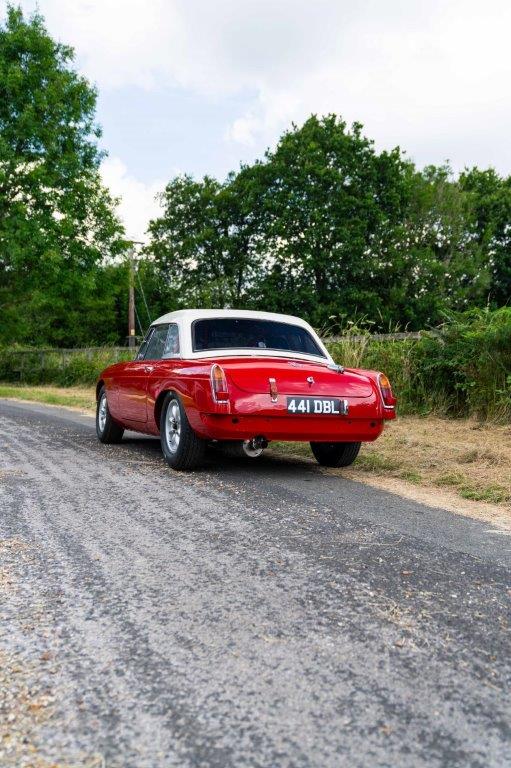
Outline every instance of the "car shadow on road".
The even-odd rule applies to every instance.
[[[238,458],[229,455],[219,447],[212,445],[207,447],[204,463],[200,468],[194,470],[194,474],[203,472],[219,474],[225,473],[245,475],[249,471],[252,476],[263,475],[267,476],[274,475],[291,477],[300,475],[301,479],[305,479],[322,476],[322,471],[312,458],[304,457],[288,454],[277,453],[270,448],[259,457],[255,458],[244,457]],[[160,439],[129,432],[115,448],[128,451],[132,457],[136,456],[143,460],[161,461],[162,467],[171,471],[170,467],[166,467],[161,451]]]

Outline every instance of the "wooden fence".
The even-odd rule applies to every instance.
[[[135,357],[136,348],[114,346],[105,347],[71,348],[67,349],[53,348],[28,349],[24,350],[11,349],[1,350],[0,355],[2,364],[0,368],[7,368],[4,372],[0,371],[0,378],[14,379],[22,382],[26,380],[28,371],[33,376],[35,372],[42,373],[51,369],[66,370],[74,358],[80,356],[91,362],[100,359],[103,366]],[[328,343],[337,343],[345,341],[357,342],[378,341],[394,341],[415,340],[421,338],[421,332],[398,332],[400,333],[361,335],[337,336],[324,337],[323,342]],[[5,377],[8,368],[9,376]]]
[[[420,339],[423,332],[419,331],[417,332],[400,332],[384,334],[369,334],[342,336],[332,336],[323,338],[323,343],[333,343],[347,341],[361,342],[369,340],[372,341],[392,341],[415,340]]]
[[[110,347],[66,348],[12,349],[7,349],[0,352],[1,363],[0,367],[8,369],[9,373],[8,380],[13,377],[21,382],[26,380],[28,370],[32,373],[58,368],[65,370],[74,358],[82,357],[91,362],[98,358],[103,358],[106,365],[134,357],[136,349],[125,347]]]

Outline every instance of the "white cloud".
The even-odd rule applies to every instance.
[[[337,112],[350,121],[361,120],[380,145],[401,145],[421,162],[439,162],[450,156],[456,164],[491,163],[511,171],[511,152],[508,135],[511,118],[511,103],[507,96],[511,67],[508,39],[511,22],[511,4],[506,0],[436,0],[385,0],[314,0],[79,0],[40,0],[39,5],[52,32],[76,47],[81,68],[104,90],[125,85],[179,87],[218,98],[233,93],[252,94],[251,104],[226,129],[226,140],[263,149],[293,120],[300,121],[311,113]],[[25,0],[25,7],[33,7],[33,0]]]
[[[311,113],[337,112],[349,121],[360,120],[380,146],[402,145],[419,163],[440,162],[449,156],[455,165],[492,163],[505,172],[511,171],[511,147],[508,136],[511,119],[511,101],[508,97],[511,62],[508,39],[511,26],[511,3],[507,0],[407,0],[230,0],[40,0],[39,4],[52,32],[76,46],[80,66],[103,90],[125,85],[177,87],[218,99],[240,93],[249,106],[226,127],[226,140],[262,149],[293,121],[300,121]],[[33,6],[33,0],[24,0],[27,7]]]
[[[246,116],[240,117],[234,120],[232,124],[227,129],[225,134],[227,139],[230,139],[240,144],[247,146],[254,146],[256,142],[256,136],[259,132],[261,127],[261,121],[252,114],[247,114]]]
[[[332,45],[332,29],[324,29],[326,53],[320,47],[312,25],[311,41],[318,43],[318,54],[309,68],[286,66],[261,78],[255,102],[236,120],[228,134],[231,139],[246,143],[247,136],[256,144],[258,132],[263,143],[270,143],[292,121],[300,122],[312,112],[342,114],[349,122],[359,120],[365,124],[367,133],[381,146],[401,145],[421,164],[450,158],[458,168],[468,164],[494,164],[508,174],[511,170],[511,151],[507,136],[511,119],[511,103],[506,96],[511,69],[507,36],[511,23],[511,4],[493,0],[483,6],[472,2],[454,2],[442,3],[358,3],[358,13],[343,21],[342,3],[338,3],[339,13],[333,29],[336,40]],[[300,50],[293,53],[301,61]]]
[[[168,45],[173,35],[177,35],[179,23],[173,3],[162,0],[39,0],[37,6],[45,18],[48,28],[64,42],[74,46],[78,55],[80,69],[101,88],[112,88],[128,85],[135,85],[147,88],[153,87],[160,76],[170,76]],[[25,0],[22,6],[32,9],[35,4],[32,0]]]
[[[118,213],[126,228],[127,237],[139,241],[146,241],[145,233],[149,220],[156,217],[160,212],[159,204],[156,199],[157,193],[162,191],[165,185],[164,181],[156,181],[150,184],[145,184],[130,175],[126,166],[119,158],[112,157],[104,160],[101,167],[101,173],[104,182],[114,196],[120,198]]]

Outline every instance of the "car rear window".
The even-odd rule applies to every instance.
[[[265,349],[307,354],[325,358],[324,354],[310,333],[304,328],[286,323],[259,319],[243,318],[209,318],[194,321],[192,328],[193,351],[197,352],[201,351],[235,349]]]

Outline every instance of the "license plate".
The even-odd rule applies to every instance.
[[[298,415],[346,415],[348,412],[348,401],[345,399],[335,398],[293,397],[287,396],[287,408],[288,412]]]

